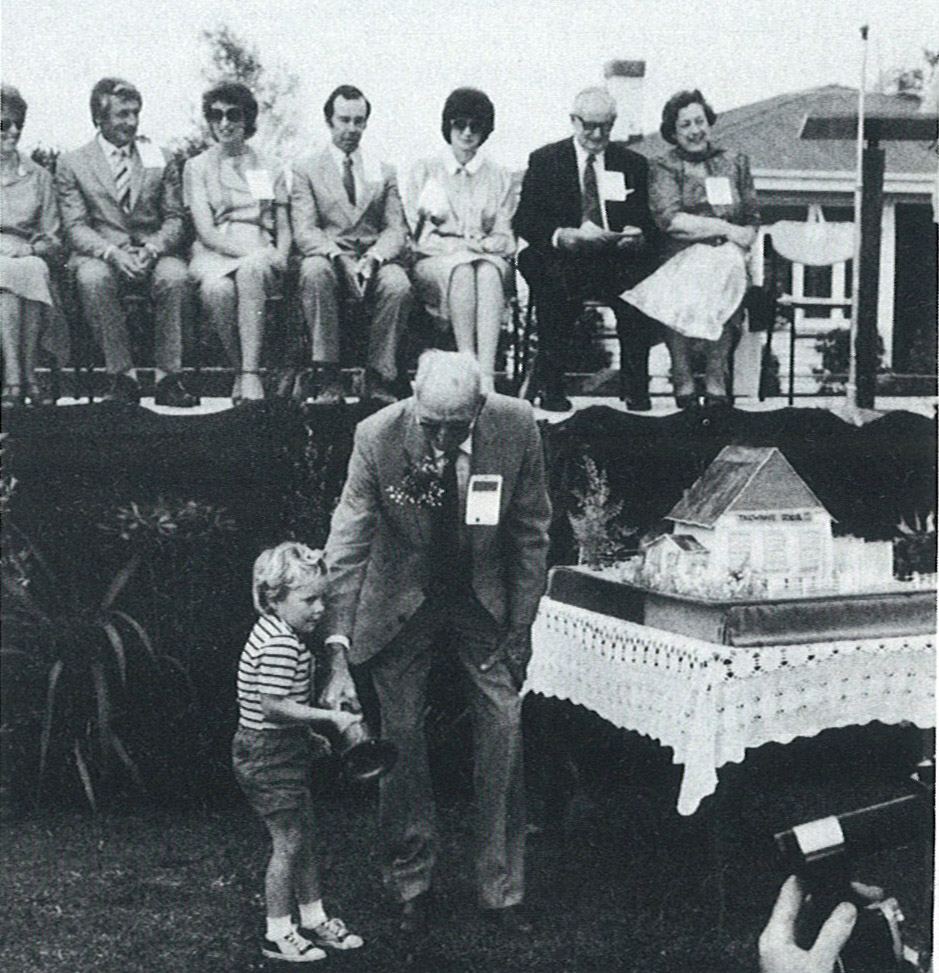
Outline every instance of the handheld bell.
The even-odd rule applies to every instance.
[[[374,738],[364,719],[351,725],[339,735],[336,748],[346,778],[356,783],[365,783],[381,778],[393,768],[397,760],[398,754],[397,748],[389,742]]]

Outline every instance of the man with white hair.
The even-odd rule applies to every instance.
[[[550,514],[540,436],[528,403],[481,390],[479,367],[471,354],[429,350],[420,359],[412,397],[382,409],[358,425],[347,477],[325,550],[330,573],[326,631],[332,669],[320,698],[325,706],[359,705],[347,663],[367,665],[380,704],[382,736],[398,747],[399,763],[381,782],[380,817],[383,880],[401,910],[400,931],[413,935],[429,918],[427,906],[435,854],[434,808],[423,723],[428,675],[442,633],[465,674],[474,726],[477,889],[483,913],[510,931],[526,932],[529,927],[521,912],[525,831],[520,691],[530,652],[530,629],[544,585]]]
[[[565,365],[574,346],[574,327],[587,297],[607,302],[614,310],[621,347],[621,396],[631,411],[649,410],[648,347],[661,339],[660,326],[617,297],[656,269],[655,230],[648,207],[648,166],[644,157],[609,138],[616,118],[616,103],[606,89],[593,86],[578,93],[570,113],[574,136],[545,146],[531,154],[513,224],[516,233],[529,244],[518,257],[518,267],[528,283],[537,309],[538,351],[529,386],[530,398],[540,395],[541,408],[564,412],[572,407],[564,392]]]

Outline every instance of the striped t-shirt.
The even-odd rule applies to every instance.
[[[286,724],[269,722],[263,718],[260,694],[283,697],[310,705],[312,659],[310,651],[298,638],[288,625],[274,615],[262,615],[253,627],[240,658],[238,670],[237,689],[240,727],[257,730],[282,729]]]

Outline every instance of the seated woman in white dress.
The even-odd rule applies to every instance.
[[[494,127],[494,105],[482,91],[461,87],[450,94],[442,112],[442,134],[449,147],[442,155],[417,162],[411,171],[406,194],[406,210],[414,238],[415,263],[414,276],[418,293],[430,312],[452,325],[457,350],[474,353],[479,361],[485,391],[492,390],[496,352],[505,303],[505,289],[516,244],[511,225],[514,198],[510,175],[506,170],[478,153]]]
[[[17,148],[27,111],[26,102],[16,88],[4,84],[0,93],[0,116],[3,122],[0,137],[0,309],[0,334],[2,338],[3,388],[0,404],[5,408],[27,404],[46,405],[55,402],[51,391],[40,386],[35,372],[39,341],[63,366],[67,361],[69,350],[67,325],[59,307],[49,265],[60,261],[63,255],[60,219],[50,172],[18,152]]]
[[[259,105],[250,90],[239,82],[223,82],[212,87],[203,97],[203,114],[216,144],[186,162],[183,174],[184,199],[192,217],[196,233],[189,270],[199,285],[200,298],[236,372],[232,393],[233,403],[264,398],[259,372],[267,298],[278,289],[291,244],[286,193],[282,180],[275,181],[271,164],[245,142],[255,133]]]

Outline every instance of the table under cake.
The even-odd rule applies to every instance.
[[[617,727],[647,735],[673,751],[673,761],[684,766],[676,810],[682,815],[694,814],[703,799],[717,790],[719,767],[743,760],[747,749],[814,736],[824,729],[868,724],[910,722],[924,729],[935,726],[935,590],[872,595],[751,602],[710,602],[645,591],[570,568],[554,568],[532,630],[533,653],[524,691],[564,700],[585,707]]]

